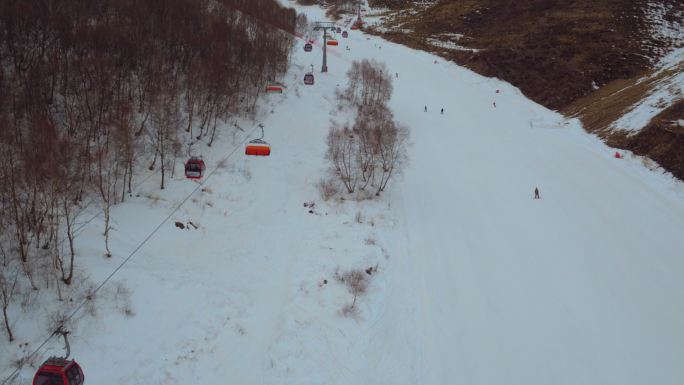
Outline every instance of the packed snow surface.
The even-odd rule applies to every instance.
[[[71,339],[73,354],[84,368],[87,384],[318,384],[421,385],[684,384],[684,188],[668,175],[647,169],[638,157],[613,158],[613,151],[572,122],[526,99],[517,89],[497,79],[488,79],[436,57],[354,31],[336,47],[328,47],[329,73],[320,73],[321,46],[306,54],[300,41],[283,95],[267,95],[263,123],[273,151],[271,157],[245,157],[240,142],[245,137],[224,135],[212,148],[204,147],[204,158],[213,174],[203,186],[112,280],[131,289],[132,317],[104,304],[81,320]],[[410,165],[385,194],[375,201],[322,202],[315,185],[325,173],[325,140],[331,119],[340,121],[352,118],[337,110],[334,90],[345,85],[345,74],[352,61],[366,58],[384,61],[395,80],[391,106],[398,121],[411,127]],[[88,225],[78,239],[80,264],[94,282],[100,282],[198,185],[177,175],[165,190],[158,190],[156,176],[138,188],[134,197],[115,208],[111,261],[102,257],[101,223]],[[335,278],[336,271],[377,266],[367,294],[358,298],[359,314],[345,317],[340,311],[353,297]],[[22,319],[18,337],[37,346],[47,329],[36,319]],[[0,347],[4,371],[17,352],[5,343]],[[60,342],[52,340],[39,358],[61,353]],[[315,7],[299,7],[312,20],[323,20],[323,12]],[[304,87],[302,77],[315,64],[316,85]],[[193,222],[199,229],[179,230],[172,221]],[[26,366],[19,379],[28,384],[34,370]],[[541,200],[532,199],[534,187],[540,188]],[[248,134],[255,124],[242,122]],[[216,168],[235,147],[237,151]]]

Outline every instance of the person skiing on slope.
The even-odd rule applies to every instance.
[[[427,106],[424,107],[424,112],[427,112]]]
[[[539,191],[537,187],[535,187],[534,194],[534,199],[540,199],[540,196]]]
[[[440,113],[443,114],[444,112],[444,108],[442,108]]]

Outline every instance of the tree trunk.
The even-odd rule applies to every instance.
[[[8,304],[3,304],[3,314],[5,327],[8,334],[9,340],[10,343],[14,341],[14,337],[9,323],[7,308],[8,308]]]

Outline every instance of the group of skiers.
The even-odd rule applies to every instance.
[[[441,108],[440,113],[440,114],[444,114],[444,108]],[[424,112],[427,112],[427,106],[424,107]]]
[[[540,197],[540,193],[538,187],[536,187],[535,186],[533,199],[541,199]],[[427,112],[428,110],[427,105],[425,105],[424,108],[424,112]],[[442,108],[441,107],[440,114],[443,114],[444,112],[444,108]],[[495,108],[496,107],[496,103],[494,102],[493,104]],[[396,75],[398,78],[398,73]]]
[[[541,199],[540,194],[538,187],[536,187],[535,186],[534,191],[533,199]],[[424,108],[424,112],[427,112],[428,110],[427,105],[425,105]],[[443,116],[444,112],[444,108],[441,108],[440,112]],[[496,107],[496,102],[493,102],[492,104],[495,109]],[[395,77],[398,78],[398,72],[395,72]],[[501,91],[497,90],[496,91],[497,94]]]

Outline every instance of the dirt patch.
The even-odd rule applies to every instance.
[[[576,100],[560,111],[567,116],[580,118],[586,130],[602,135],[609,135],[612,130],[611,125],[633,106],[655,91],[659,85],[684,70],[684,62],[680,64],[658,72],[646,71],[630,79],[620,79],[612,82],[589,95]],[[621,127],[615,127],[618,131]]]
[[[615,147],[626,148],[639,155],[646,156],[656,161],[660,166],[669,171],[680,180],[684,180],[684,123],[684,100],[680,100],[659,114],[644,128],[638,133],[631,136],[625,133],[615,133],[607,138],[607,143]]]
[[[639,155],[647,156],[656,161],[664,168],[680,179],[684,181],[684,130],[681,123],[684,119],[684,100],[677,101],[653,118],[647,126],[635,134],[616,126],[614,122],[647,96],[656,91],[657,87],[678,73],[684,72],[684,62],[680,64],[659,72],[643,73],[631,79],[614,81],[590,95],[579,99],[569,105],[561,111],[567,116],[577,117],[581,120],[586,130],[597,134],[611,146],[630,150]]]
[[[386,38],[412,47],[434,52],[487,76],[502,78],[520,88],[526,96],[552,109],[560,109],[579,98],[590,94],[597,88],[618,79],[628,79],[648,69],[666,42],[656,41],[651,35],[645,20],[646,0],[578,0],[570,2],[563,0],[532,0],[502,3],[497,0],[443,0],[427,6],[413,5],[412,12],[396,11],[384,27],[414,31],[410,34],[386,32],[380,33]],[[438,49],[428,40],[460,33],[459,45],[477,51]],[[405,2],[377,1],[373,3],[398,7],[407,7]]]

